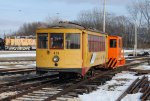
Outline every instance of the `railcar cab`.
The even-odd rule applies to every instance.
[[[117,67],[125,64],[124,51],[122,47],[122,38],[118,36],[109,36],[108,39],[108,60],[107,67],[109,68],[113,68],[111,69],[116,68],[117,68]]]
[[[36,59],[36,69],[38,73],[47,72],[74,72],[81,73],[82,71],[82,62],[79,61],[82,61],[82,31],[78,29],[64,28],[41,28],[37,30],[36,34],[37,40]]]

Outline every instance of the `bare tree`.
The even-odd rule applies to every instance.
[[[138,37],[138,42],[140,42],[140,44],[138,44],[138,46],[143,48],[148,47],[148,45],[150,41],[149,42],[150,35],[148,33],[149,33],[150,25],[149,26],[150,20],[150,10],[149,12],[150,6],[150,1],[148,0],[143,0],[145,1],[141,0],[143,1],[137,0],[139,1],[133,1],[135,2],[128,6],[129,15],[130,14],[131,16],[131,21],[137,25],[137,27],[138,31],[137,29]],[[146,31],[148,32],[146,32],[145,28],[146,30],[146,25],[148,30]]]
[[[38,27],[44,26],[47,24],[40,22],[35,22],[31,23],[26,23],[21,26],[18,31],[13,33],[12,35],[20,35],[18,36],[26,35],[24,36],[33,35],[35,36],[36,30]]]
[[[116,16],[116,15],[112,13],[108,13],[107,11],[106,16],[106,32],[110,35],[116,35],[121,36],[123,37],[124,45],[125,47],[129,47],[133,46],[134,42],[133,44],[133,34],[132,34],[134,30],[133,29],[134,26],[133,23],[129,20],[130,19],[124,16]],[[78,17],[78,21],[77,22],[84,26],[88,28],[91,28],[96,29],[102,31],[103,20],[102,11],[101,11],[97,9],[93,9],[93,10],[86,11],[82,11],[79,15]]]

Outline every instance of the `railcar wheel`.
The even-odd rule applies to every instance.
[[[82,79],[87,79],[94,76],[94,69],[90,69],[85,75],[85,76],[82,77]]]
[[[78,74],[77,73],[69,72],[59,72],[59,79],[61,80],[70,79],[74,79],[78,78]]]

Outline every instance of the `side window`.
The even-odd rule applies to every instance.
[[[50,48],[57,49],[63,49],[64,45],[64,38],[63,33],[51,33],[50,36]]]
[[[48,47],[48,34],[46,33],[41,33],[39,34],[38,32],[38,48],[43,49],[47,49]]]
[[[88,38],[88,42],[89,52],[96,52],[105,51],[105,37],[101,36],[91,35],[89,33]]]
[[[76,33],[67,33],[66,36],[66,49],[80,49],[80,34]]]
[[[117,40],[115,39],[110,39],[110,48],[116,48],[117,46]]]

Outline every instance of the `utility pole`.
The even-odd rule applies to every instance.
[[[134,56],[137,56],[137,20],[135,20],[135,38],[134,51]]]
[[[106,18],[105,20],[106,16],[106,6],[105,8],[106,4],[106,0],[104,0],[103,5],[103,31],[105,34],[106,26]]]

